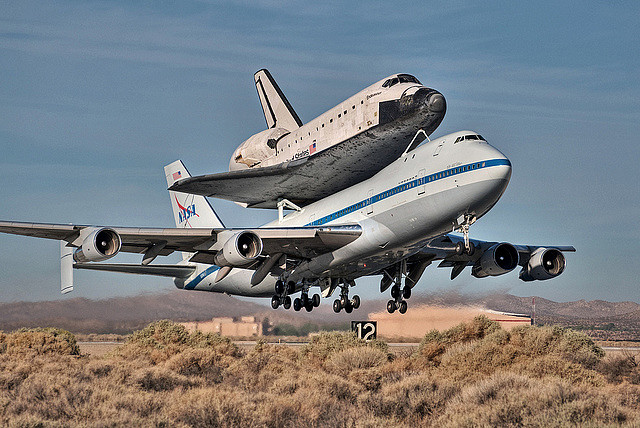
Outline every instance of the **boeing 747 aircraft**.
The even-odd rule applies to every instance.
[[[275,208],[281,200],[285,199],[302,206],[321,199],[371,177],[407,150],[415,147],[434,131],[443,120],[446,109],[445,99],[438,91],[425,87],[413,76],[406,74],[392,75],[370,86],[304,125],[268,71],[263,69],[255,73],[255,81],[268,129],[252,136],[235,150],[230,160],[228,172],[183,179],[174,184],[173,190],[230,200],[249,207]]]
[[[452,280],[468,266],[476,279],[506,274],[521,265],[519,276],[522,281],[547,280],[562,274],[566,264],[563,252],[576,250],[570,246],[537,246],[469,240],[469,227],[495,205],[507,187],[512,170],[510,161],[476,132],[462,131],[433,140],[405,153],[372,177],[292,212],[260,228],[226,229],[204,196],[169,191],[177,228],[142,228],[0,222],[0,232],[61,240],[62,292],[72,290],[72,268],[154,275],[173,277],[177,288],[258,297],[270,297],[273,309],[280,307],[311,310],[320,304],[320,295],[329,299],[339,288],[339,295],[333,303],[333,310],[350,312],[361,304],[358,296],[349,297],[349,290],[361,276],[381,275],[380,292],[390,289],[391,297],[387,305],[387,311],[405,313],[412,289],[430,264],[440,260],[439,267],[450,267]],[[168,187],[190,176],[182,162],[177,161],[165,167]],[[113,264],[95,263],[112,258],[121,251],[142,254],[141,264]],[[172,254],[175,250],[183,252],[183,261],[174,265],[150,263],[158,256]],[[316,287],[321,294],[308,295]],[[463,236],[450,234],[458,230]]]

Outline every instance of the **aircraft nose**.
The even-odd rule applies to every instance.
[[[441,112],[445,110],[446,106],[446,102],[444,96],[438,92],[435,92],[428,97],[427,101],[427,105],[430,111],[435,112]]]

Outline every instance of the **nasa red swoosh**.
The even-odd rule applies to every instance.
[[[174,195],[174,197],[179,208],[184,211],[186,212],[188,210],[180,204],[177,198],[178,197]],[[198,217],[200,216],[195,212],[195,211],[192,213]]]

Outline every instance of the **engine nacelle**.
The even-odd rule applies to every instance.
[[[255,233],[247,231],[243,231],[236,234],[226,241],[221,250],[215,255],[214,260],[215,265],[220,266],[240,267],[245,266],[251,263],[261,254],[263,246],[261,238]]]
[[[121,238],[115,230],[107,228],[103,228],[95,230],[84,239],[82,246],[75,250],[73,257],[75,261],[80,263],[91,262],[97,262],[106,260],[113,257],[120,251],[121,245]]]
[[[517,250],[512,244],[506,243],[496,244],[484,251],[481,257],[472,268],[472,274],[474,277],[481,278],[489,276],[498,276],[510,272],[518,265],[519,259],[519,255]]]
[[[531,255],[528,264],[524,266],[519,275],[520,279],[524,281],[545,280],[553,278],[560,275],[564,271],[566,264],[565,258],[561,251],[554,249],[550,249],[541,247],[536,249]]]

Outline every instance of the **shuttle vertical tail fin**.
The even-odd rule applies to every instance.
[[[204,196],[182,193],[181,192],[169,191],[176,227],[181,228],[224,228],[224,225]],[[178,160],[164,167],[168,187],[170,187],[177,181],[191,176],[182,162]],[[189,253],[183,253],[183,258],[187,259],[192,255]]]
[[[273,128],[277,127],[286,129],[292,131],[302,126],[302,122],[273,78],[267,69],[262,69],[255,73],[254,78],[259,98],[265,117],[268,128]]]

